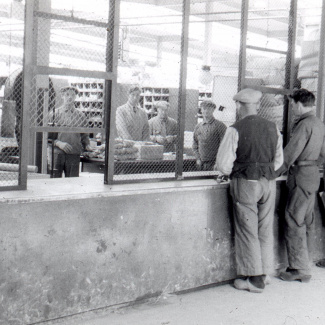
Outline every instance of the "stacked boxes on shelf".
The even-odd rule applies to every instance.
[[[199,92],[198,105],[198,112],[197,116],[198,118],[202,118],[202,114],[201,111],[200,106],[202,102],[202,101],[207,100],[211,100],[212,98],[212,92],[202,91]]]
[[[85,82],[79,82],[71,83],[71,87],[72,86],[78,89],[79,93],[76,99],[75,103],[75,107],[85,113],[89,121],[89,126],[94,127],[102,127],[103,123],[104,101],[104,83],[99,81],[87,81]]]
[[[143,87],[143,91],[140,98],[140,106],[145,109],[147,113],[149,118],[156,115],[156,111],[154,106],[156,102],[161,101],[165,101],[169,102],[169,89],[167,88],[161,88]]]

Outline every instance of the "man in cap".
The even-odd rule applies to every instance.
[[[233,282],[236,289],[259,293],[263,291],[268,280],[268,274],[273,271],[273,223],[275,203],[276,187],[275,179],[276,175],[275,170],[281,167],[283,161],[282,136],[274,123],[258,116],[257,112],[262,95],[260,91],[247,88],[240,91],[233,97],[238,111],[239,121],[228,128],[219,148],[215,169],[225,175],[230,175],[230,192],[233,200],[234,214],[236,260],[238,278]]]
[[[120,138],[125,139],[137,141],[150,141],[148,119],[147,115],[145,111],[139,107],[139,102],[140,98],[141,90],[138,86],[134,86],[129,89],[128,99],[127,103],[117,108],[116,117],[116,121],[117,133]]]
[[[155,105],[157,112],[157,116],[150,119],[149,122],[149,131],[151,140],[164,146],[164,152],[176,152],[175,144],[177,136],[177,121],[172,118],[168,116],[170,105],[167,101],[158,101]]]
[[[65,177],[79,177],[79,172],[80,154],[84,151],[91,151],[89,135],[85,133],[76,133],[60,132],[56,134],[56,138],[53,142],[54,146],[53,168],[53,177],[57,178],[62,176],[64,171]],[[75,108],[74,102],[78,93],[77,89],[73,87],[64,87],[59,90],[63,100],[63,105],[56,110],[54,118],[54,126],[67,127],[87,127],[88,125],[86,116],[80,111]]]
[[[288,199],[285,212],[286,227],[285,232],[285,237],[287,249],[288,263],[289,265],[286,271],[280,273],[280,278],[285,281],[291,281],[298,280],[302,282],[308,282],[311,277],[307,239],[314,219],[313,214],[315,199],[315,195],[319,187],[320,182],[319,169],[318,165],[323,163],[325,153],[324,130],[324,124],[314,113],[313,108],[315,101],[315,97],[312,93],[305,89],[294,90],[291,99],[292,111],[295,118],[290,139],[284,150],[284,163],[279,172],[288,171],[287,183],[288,193]]]
[[[227,129],[226,125],[222,122],[216,119],[213,114],[217,106],[211,101],[207,100],[202,102],[200,106],[202,113],[203,121],[197,124],[194,129],[193,136],[193,143],[192,147],[196,160],[197,169],[201,171],[209,171],[213,170],[218,150],[222,139]]]

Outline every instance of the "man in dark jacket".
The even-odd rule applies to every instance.
[[[319,169],[318,164],[323,164],[324,148],[324,125],[320,119],[316,117],[313,111],[313,106],[315,102],[314,94],[305,89],[295,90],[291,97],[292,110],[295,117],[291,138],[284,150],[284,164],[279,172],[288,171],[287,186],[289,192],[285,214],[286,226],[285,236],[286,242],[289,267],[285,271],[280,273],[280,278],[285,281],[291,281],[298,280],[304,282],[308,282],[311,278],[309,262],[309,256],[307,242],[307,237],[314,219],[313,215],[315,195],[319,187],[320,181]]]
[[[236,289],[259,293],[262,292],[267,282],[267,275],[274,271],[273,266],[273,225],[276,189],[275,178],[275,171],[283,164],[282,137],[275,124],[257,115],[257,111],[262,96],[262,92],[251,89],[244,89],[234,96],[240,120],[228,128],[219,148],[215,169],[225,175],[230,175],[230,192],[233,200],[235,232],[235,241],[237,272],[239,278],[235,280],[234,285]]]

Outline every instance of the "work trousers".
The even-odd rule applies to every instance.
[[[289,267],[295,269],[301,270],[308,274],[310,270],[309,255],[309,237],[314,219],[314,208],[316,193],[316,191],[309,186],[307,181],[296,183],[296,175],[289,174],[287,179],[288,195],[289,195],[286,207],[285,214],[286,225],[285,236]],[[314,187],[317,188],[319,184]]]
[[[268,180],[264,177],[259,180],[252,181],[241,178],[233,178],[230,183],[230,190],[233,201],[235,233],[235,242],[237,274],[244,276],[252,276],[268,274],[274,271],[273,233],[273,228],[276,188],[275,180]]]
[[[54,163],[53,176],[54,178],[58,178],[62,177],[64,171],[65,178],[66,177],[78,177],[79,175],[80,155],[74,154],[63,154],[59,153],[59,154],[55,153],[54,156]]]

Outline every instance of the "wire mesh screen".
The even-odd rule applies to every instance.
[[[95,75],[95,72],[111,72],[113,68],[113,60],[114,8],[109,6],[112,1],[94,0],[90,7],[89,2],[81,1],[73,1],[64,2],[57,0],[38,2],[34,12],[34,53],[36,60],[36,65],[41,67],[62,68],[63,74],[59,75],[34,75],[31,85],[30,114],[30,125],[35,133],[35,159],[41,163],[42,173],[50,172],[52,177],[70,177],[79,176],[80,160],[82,164],[82,170],[88,171],[87,166],[91,163],[96,166],[90,171],[97,171],[97,165],[103,163],[105,150],[104,124],[104,113],[106,105],[105,90],[105,79],[81,77],[87,75]],[[78,70],[85,70],[90,71],[82,73]],[[75,70],[70,74],[71,69]]]
[[[116,133],[114,153],[114,180],[128,180],[175,177],[177,131],[179,126],[177,119],[178,99],[178,93],[181,53],[182,5],[182,1],[165,1],[142,3],[135,1],[121,1],[120,18],[119,57],[116,120]]]
[[[105,147],[102,143],[104,140],[104,110],[105,96],[104,89],[105,81],[100,79],[73,77],[74,76],[66,77],[55,75],[36,75],[32,81],[32,87],[30,111],[30,124],[33,130],[38,131],[42,131],[42,127],[48,127],[50,132],[44,132],[42,141],[48,142],[48,146],[43,145],[40,154],[43,160],[47,159],[48,172],[54,177],[62,177],[62,175],[69,177],[69,172],[61,171],[55,174],[55,170],[61,170],[58,166],[54,167],[56,159],[62,155],[61,159],[66,159],[70,155],[76,155],[76,164],[79,165],[80,155],[82,164],[92,163],[96,164],[98,159],[104,160]]]
[[[108,26],[109,14],[114,14],[109,10],[108,1],[94,1],[93,6],[93,11],[89,11],[89,6],[88,2],[80,1],[71,1],[70,4],[59,0],[52,0],[50,6],[46,6],[44,2],[40,2],[39,10],[35,12],[35,29],[37,32],[37,64],[41,66],[61,67],[75,69],[101,71],[106,71],[106,59],[110,60],[111,58],[107,56],[107,50],[110,51],[113,44],[111,40],[112,32]]]
[[[1,116],[0,157],[0,187],[14,186],[19,185],[20,144],[21,142],[21,121],[23,101],[22,90],[23,39],[24,35],[24,5],[21,3],[6,1],[0,3],[1,18],[0,23],[1,56],[0,99]]]
[[[261,102],[258,114],[263,117],[276,123],[281,132],[283,127],[284,94],[280,90],[287,87],[285,76],[287,55],[288,45],[290,1],[285,1],[268,1],[264,7],[257,1],[250,1],[248,13],[247,40],[246,63],[245,79],[243,87],[255,87],[262,86],[271,88],[270,93],[264,93]],[[275,89],[279,89],[278,93]]]
[[[196,176],[215,175],[214,166],[219,146],[227,127],[235,123],[236,109],[232,98],[237,91],[240,38],[241,1],[233,1],[229,2],[221,1],[198,2],[191,3],[190,14],[188,71],[187,86],[187,107],[185,121],[184,146],[185,176]]]

